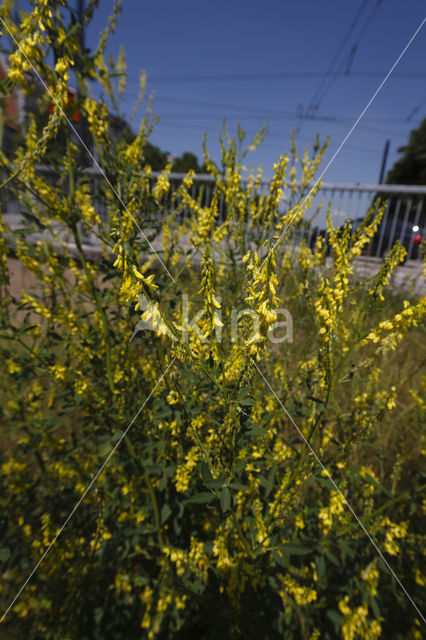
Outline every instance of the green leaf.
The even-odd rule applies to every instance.
[[[261,474],[259,474],[258,477],[261,483],[261,486],[265,488],[266,490],[266,494],[267,496],[270,492],[272,488],[272,486],[270,482],[266,477]]]
[[[224,487],[221,491],[220,500],[221,507],[223,512],[227,511],[231,503],[231,493],[228,487]]]
[[[252,406],[255,404],[255,400],[254,399],[249,397],[245,397],[238,400],[238,403],[243,406]]]
[[[203,548],[204,552],[205,553],[209,555],[213,552],[213,545],[214,547],[213,541],[205,541],[204,544]]]
[[[108,456],[111,452],[113,448],[113,447],[110,441],[107,441],[102,444],[99,449],[99,454],[103,457],[104,457]]]
[[[336,628],[340,629],[340,628],[344,621],[344,617],[333,610],[329,610],[326,615],[333,621],[336,627]]]
[[[229,484],[229,487],[238,491],[246,491],[250,489],[250,487],[241,483],[235,482],[233,482]]]
[[[196,503],[205,503],[209,502],[215,498],[214,494],[210,492],[201,492],[196,494],[195,494],[189,498],[188,498],[187,502]]]
[[[370,602],[371,608],[373,612],[376,619],[380,619],[381,615],[380,614],[380,610],[376,599],[372,598]]]
[[[303,545],[296,544],[292,543],[287,543],[280,546],[280,549],[287,555],[305,555],[311,552],[312,549]]]
[[[163,467],[159,464],[148,464],[150,465],[146,465],[145,469],[149,475],[154,474],[161,473],[163,469]]]
[[[172,477],[174,474],[176,470],[176,464],[172,463],[165,468],[165,472],[167,477]]]
[[[170,507],[167,503],[165,503],[162,508],[161,513],[161,524],[163,525],[166,521],[172,512],[171,508]]]
[[[289,567],[289,563],[288,559],[284,556],[285,557],[281,557],[275,550],[272,553],[272,554],[275,560],[279,565],[285,567],[283,568],[287,568]]]
[[[247,396],[250,392],[250,388],[249,387],[245,387],[241,389],[240,390],[237,396],[237,402],[241,405],[251,405],[255,403],[254,399]]]
[[[259,427],[254,427],[248,431],[248,435],[251,436],[258,436],[265,435],[269,432],[267,430]]]
[[[211,479],[205,481],[205,485],[210,489],[218,489],[222,488],[223,485],[225,480],[226,475],[225,473],[221,473],[218,477],[218,478],[214,479],[211,475]]]
[[[318,575],[318,580],[321,582],[325,574],[325,563],[324,558],[322,555],[316,557],[316,563]]]
[[[103,617],[104,611],[103,607],[97,607],[94,612],[94,620],[96,625],[98,625]]]
[[[389,498],[393,498],[393,497],[392,493],[388,491],[385,487],[381,485],[367,472],[364,476],[364,479],[375,487],[378,491],[379,492],[384,492]]]
[[[346,541],[342,540],[340,543],[340,548],[342,557],[342,561],[344,561],[345,557],[350,557],[348,558],[353,559],[355,555],[355,551],[351,545],[346,542]],[[387,566],[383,564],[383,568]]]
[[[242,459],[244,460],[239,460],[234,466],[233,471],[234,469],[235,474],[239,474],[245,467],[247,463],[247,460]]]
[[[324,552],[328,559],[334,564],[339,567],[340,565],[339,561],[338,560],[334,554],[327,550],[324,550]]]
[[[209,482],[209,481],[213,480],[209,467],[206,462],[203,461],[201,464],[201,469],[202,477],[205,483]]]
[[[219,479],[213,479],[206,482],[205,481],[205,486],[210,489],[214,490],[215,489],[221,489],[223,485],[223,480],[218,478]]]
[[[269,494],[273,487],[273,482],[276,471],[278,467],[278,463],[276,462],[275,462],[270,471],[268,477],[268,487],[265,495],[266,495],[267,498]]]
[[[1,548],[0,551],[0,561],[7,561],[10,556],[10,550],[7,548]]]

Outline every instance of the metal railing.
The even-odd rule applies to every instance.
[[[311,247],[319,233],[325,235],[326,219],[326,211],[329,209],[334,226],[342,226],[347,218],[353,219],[355,226],[363,218],[378,197],[387,202],[382,222],[367,250],[367,255],[379,257],[383,256],[394,244],[398,238],[407,250],[407,259],[421,259],[421,242],[426,242],[426,186],[359,184],[344,184],[323,182],[313,201],[311,211],[317,211],[316,216],[310,223],[296,229],[293,235],[293,241],[299,242],[304,238]],[[106,181],[101,172],[94,168],[87,168],[85,172],[96,211],[106,222],[111,201],[105,198]],[[211,175],[199,175],[194,179],[190,194],[203,206],[210,206],[215,180]],[[154,222],[160,222],[163,215],[178,206],[178,202],[173,196],[186,174],[170,173],[169,178],[171,186],[170,191],[156,212]],[[11,198],[10,192],[0,194],[4,212],[19,213],[19,204]],[[284,214],[294,203],[290,188],[286,188],[279,209]],[[37,169],[53,184],[57,179],[57,175],[44,166]],[[223,222],[226,210],[223,196],[218,203],[218,223]],[[264,180],[259,184],[258,195],[265,194],[269,191],[270,181]],[[184,208],[180,213],[180,221],[191,213]],[[152,176],[154,180],[159,174],[153,172]]]
[[[369,256],[382,257],[399,239],[407,251],[407,259],[421,258],[421,243],[426,240],[426,187],[404,185],[346,184],[323,183],[315,200],[317,204],[320,199],[325,205],[329,204],[333,225],[340,226],[344,224],[345,219],[350,218],[355,225],[363,219],[373,204],[378,198],[386,204],[383,218],[378,230],[368,248]],[[325,221],[323,217],[320,224],[319,218],[311,225],[309,242],[316,231],[315,226],[324,229]]]
[[[326,211],[329,210],[334,226],[342,226],[347,218],[351,219],[357,226],[378,198],[386,203],[385,211],[378,231],[366,251],[369,256],[382,257],[399,239],[407,251],[407,259],[421,259],[420,243],[426,240],[426,186],[330,183],[324,182],[313,200],[311,210],[317,212],[315,218],[304,228],[295,230],[292,240],[297,242],[304,238],[309,246],[313,246],[319,233],[325,234],[326,222]],[[192,197],[198,197],[202,207],[210,205],[214,184],[214,178],[208,175],[204,176],[200,175],[194,181],[192,188]],[[186,174],[173,173],[169,175],[171,186],[170,194],[163,204],[168,211],[173,203],[171,195],[179,186]],[[283,214],[295,203],[290,188],[286,188],[279,208]],[[270,182],[265,180],[260,183],[258,193],[260,195],[269,191]],[[219,202],[219,223],[224,219],[224,203],[223,198]]]

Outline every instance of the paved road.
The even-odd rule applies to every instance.
[[[423,266],[421,260],[411,260],[400,266],[393,273],[391,283],[395,286],[409,293],[421,296],[426,295],[426,280],[423,275]],[[361,256],[355,260],[355,271],[362,276],[373,276],[380,268],[383,262],[383,258],[378,258]],[[96,242],[87,242],[83,247],[86,255],[89,260],[96,260],[100,258],[102,254],[102,249],[100,244],[97,240]],[[3,219],[12,227],[19,227],[21,223],[21,216],[14,214],[6,214]],[[153,242],[153,248],[162,254],[162,239],[160,234]],[[19,265],[14,265],[15,272],[17,280],[21,281],[24,276],[24,272],[20,270]],[[71,242],[65,243],[72,254],[75,253],[75,245]],[[35,243],[40,238],[40,234],[33,234],[33,239]],[[159,260],[153,267],[160,267]],[[326,264],[330,264],[331,258],[327,258]],[[199,261],[200,256],[196,256],[195,262]],[[58,244],[58,254],[62,249]],[[185,244],[185,240],[182,237],[182,243]]]
[[[411,260],[396,268],[392,275],[391,283],[396,287],[403,289],[410,293],[422,296],[426,295],[426,280],[423,274],[423,265],[421,260]],[[373,276],[380,268],[383,263],[382,258],[361,257],[355,260],[355,272],[362,276]]]

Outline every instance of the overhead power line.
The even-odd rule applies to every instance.
[[[223,119],[223,116],[217,114],[195,113],[160,113],[159,116],[164,118],[168,117],[181,119],[200,120],[214,119],[219,120]],[[294,113],[290,115],[270,116],[270,117],[251,114],[244,115],[244,120],[258,120],[285,121],[297,120],[298,115]],[[361,122],[357,127],[376,133],[383,133],[387,135],[392,135],[406,139],[407,134],[399,132],[368,125]],[[335,124],[347,127],[348,119],[332,118],[326,120],[326,118],[314,116],[308,119],[311,122],[326,122],[331,125]],[[232,120],[239,119],[242,117],[237,114],[233,115],[229,114],[226,119]]]
[[[355,27],[362,13],[369,1],[370,0],[363,0],[354,18],[345,34],[330,63],[318,86],[313,95],[306,111],[307,116],[311,115],[317,108],[317,104],[320,98],[320,95],[331,75],[334,69],[335,64],[347,43],[348,38]]]
[[[290,79],[315,79],[328,76],[328,72],[318,71],[287,71],[289,72],[263,73],[216,74],[206,74],[200,75],[196,74],[176,75],[148,75],[148,83],[161,82],[201,82],[224,81],[238,81]],[[336,72],[337,77],[352,78],[383,78],[385,71],[352,71],[348,74],[344,71]],[[394,72],[391,77],[395,78],[409,80],[417,80],[426,78],[426,72]],[[132,82],[139,83],[139,77],[135,77],[129,76],[127,81]]]
[[[301,116],[295,111],[271,110],[266,111],[260,108],[205,101],[191,100],[159,96],[155,99],[159,102],[165,102],[173,104],[184,104],[210,108],[228,109],[238,111],[238,113],[233,114],[221,112],[216,114],[212,113],[196,113],[192,112],[176,113],[158,113],[162,117],[170,117],[174,118],[195,120],[222,119],[226,116],[226,119],[258,120],[283,121],[300,121]],[[405,124],[406,120],[404,118],[382,117],[370,117],[363,120],[359,127],[372,132],[385,134],[406,139],[406,134],[399,131],[394,131],[369,125],[369,123],[384,123]],[[318,122],[345,126],[354,120],[354,116],[316,115],[309,118],[309,122]]]
[[[310,103],[306,113],[308,117],[314,113],[317,113],[325,97],[338,77],[343,74],[348,76],[355,55],[358,50],[360,42],[370,24],[372,23],[373,17],[383,0],[377,0],[367,18],[364,22],[356,39],[350,50],[349,56],[344,56],[336,70],[333,70],[341,54],[348,42],[349,37],[356,27],[357,23],[369,0],[363,0],[355,17],[333,58],[329,68],[329,77],[321,81],[320,85]]]
[[[257,114],[266,119],[276,116],[281,117],[287,116],[290,118],[304,118],[300,114],[295,111],[257,107],[252,107],[245,105],[239,105],[227,103],[176,98],[169,96],[155,95],[154,103],[160,102],[165,103],[204,107],[208,109],[230,110],[237,111],[241,113]],[[327,122],[340,121],[353,121],[356,117],[352,115],[341,116],[331,115],[318,115],[310,119]],[[363,122],[376,122],[380,123],[384,122],[401,123],[405,123],[408,119],[404,117],[390,117],[385,116],[381,117],[368,117],[364,118]],[[128,91],[127,94],[136,96],[137,92]],[[222,111],[219,117],[224,116]]]
[[[200,124],[192,124],[172,121],[174,120],[164,119],[166,120],[160,119],[155,131],[168,132],[166,131],[175,132],[178,136],[180,130],[183,129],[189,131],[205,131],[206,129],[210,129],[215,126],[210,124],[207,128]],[[369,148],[351,144],[344,147],[347,149],[359,153],[377,156],[380,156],[382,152],[378,149]],[[300,136],[300,140],[313,144],[314,140],[312,137],[306,136]],[[261,149],[266,147],[271,148],[276,148],[277,145],[268,144],[268,137],[265,142],[261,144]],[[245,130],[246,135],[252,136],[259,132],[257,130]],[[329,148],[333,148],[339,146],[335,143],[330,143]]]
[[[426,97],[422,102],[412,109],[412,110],[406,118],[405,120],[406,122],[410,122],[415,115],[420,111],[426,103]]]

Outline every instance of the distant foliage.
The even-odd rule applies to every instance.
[[[386,183],[391,184],[422,185],[426,185],[426,119],[425,117],[419,126],[411,131],[408,143],[398,148],[398,152],[402,154],[389,171],[386,178]]]

